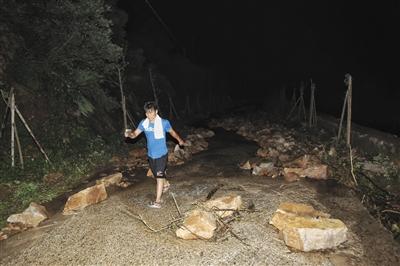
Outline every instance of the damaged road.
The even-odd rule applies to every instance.
[[[302,179],[293,183],[288,183],[282,178],[274,178],[252,175],[251,171],[239,169],[240,164],[255,157],[259,148],[255,142],[249,141],[234,133],[217,128],[214,137],[209,140],[208,150],[193,155],[191,159],[183,164],[170,167],[171,185],[170,191],[176,199],[176,204],[170,193],[164,197],[163,208],[158,210],[146,208],[147,203],[153,198],[154,188],[154,180],[146,176],[146,170],[140,168],[133,173],[138,181],[125,189],[120,189],[110,194],[108,199],[97,204],[89,206],[73,215],[67,216],[57,213],[39,227],[16,235],[0,243],[0,265],[44,264],[49,265],[93,264],[144,265],[280,265],[398,265],[400,261],[400,246],[393,239],[391,234],[368,213],[352,190],[332,180],[316,180]],[[348,228],[347,241],[333,250],[302,252],[288,248],[280,237],[277,229],[268,223],[282,202],[294,202],[307,204],[342,221]],[[136,217],[140,217],[152,228],[162,228],[178,217],[177,204],[182,213],[192,210],[195,205],[208,199],[214,199],[226,195],[240,195],[244,207],[255,211],[239,212],[229,224],[230,228],[236,237],[227,232],[218,232],[209,240],[184,240],[176,237],[175,232],[177,228],[174,224],[164,230],[153,232]]]

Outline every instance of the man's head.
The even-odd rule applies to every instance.
[[[155,120],[156,116],[158,113],[158,107],[156,103],[154,102],[146,102],[144,106],[144,110],[147,118],[151,121],[153,122]]]

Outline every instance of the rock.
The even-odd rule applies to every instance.
[[[122,173],[119,172],[102,178],[101,179],[96,181],[96,183],[97,185],[102,184],[104,184],[105,187],[107,187],[111,185],[119,185],[122,181]]]
[[[147,177],[151,177],[154,178],[154,176],[150,168],[149,168],[146,174]]]
[[[108,197],[106,192],[104,183],[101,184],[97,185],[85,189],[69,197],[65,205],[63,212],[65,215],[72,214],[74,211],[81,210],[90,205],[95,204],[104,200]]]
[[[304,251],[319,250],[333,248],[347,240],[347,228],[342,221],[335,219],[330,219],[328,214],[316,210],[310,205],[289,202],[285,202],[280,205],[270,222],[270,223],[280,230],[284,240],[287,245],[296,249]]]
[[[129,153],[129,156],[134,158],[138,158],[145,159],[147,158],[147,152],[146,148],[134,148],[136,149],[132,149]]]
[[[4,233],[1,231],[0,232],[0,241],[4,240],[8,238],[8,235]]]
[[[216,134],[213,131],[206,129],[201,128],[196,130],[196,134],[198,134],[203,138],[210,138],[214,136]]]
[[[14,214],[8,217],[7,222],[14,224],[17,224],[26,227],[36,227],[44,220],[48,218],[47,212],[45,207],[40,205],[33,202],[32,202],[28,208],[23,212],[19,214]]]
[[[64,176],[62,173],[56,172],[54,173],[50,173],[44,176],[43,178],[43,182],[47,184],[55,184],[61,181]]]
[[[210,200],[204,203],[205,208],[210,210],[227,209],[237,210],[241,208],[242,202],[241,196],[236,196],[233,195],[229,196],[225,196],[217,198],[213,200]],[[235,212],[233,211],[218,211],[214,212],[219,216],[222,217],[226,217],[231,215]]]
[[[269,151],[263,148],[259,148],[257,151],[256,155],[259,157],[264,158],[268,157],[269,153]]]
[[[300,180],[300,176],[297,174],[293,172],[287,172],[289,173],[284,173],[284,177],[283,175],[285,181],[290,183],[293,182]]]
[[[273,166],[275,165],[271,162],[267,163],[261,163],[257,166],[256,164],[253,168],[252,174],[255,175],[263,176],[267,176],[276,177],[279,173],[278,169]]]
[[[327,165],[321,165],[312,166],[304,169],[302,168],[284,168],[284,174],[286,175],[289,173],[294,173],[300,176],[301,177],[308,177],[314,179],[327,179],[328,175],[328,170]]]
[[[183,226],[176,231],[177,237],[187,240],[198,239],[198,238],[205,239],[209,239],[213,237],[214,231],[216,228],[216,220],[211,213],[199,210],[192,210],[187,216],[184,220]]]
[[[347,240],[347,228],[343,222],[337,219],[320,218],[320,219],[305,217],[291,217],[282,231],[283,238],[287,246],[303,251],[331,249],[336,247]]]
[[[251,170],[252,169],[251,165],[249,161],[247,161],[241,165],[240,168],[244,170]]]
[[[328,155],[332,157],[336,157],[337,156],[337,152],[335,148],[333,147],[331,147],[328,153]]]
[[[375,173],[376,174],[384,175],[385,174],[385,170],[384,166],[383,166],[379,164],[367,161],[366,162],[362,162],[361,165],[363,170]]]

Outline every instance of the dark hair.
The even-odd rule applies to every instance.
[[[145,102],[144,107],[144,111],[146,112],[151,109],[154,109],[155,111],[159,109],[158,108],[157,104],[153,101],[148,101],[150,102]]]

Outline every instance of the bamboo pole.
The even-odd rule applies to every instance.
[[[346,79],[348,87],[348,92],[347,111],[347,132],[346,143],[349,147],[351,144],[351,129],[352,111],[352,78],[350,74],[346,74]]]
[[[158,106],[158,100],[157,96],[156,89],[154,81],[152,72],[150,66],[149,69],[149,76],[151,83],[153,92],[154,100],[157,106]]]
[[[344,117],[345,112],[347,104],[348,96],[348,90],[346,90],[346,92],[343,105],[342,109],[341,118],[339,123],[339,127],[338,132],[336,143],[337,144],[339,143],[341,134],[342,128]]]
[[[41,152],[45,157],[47,161],[51,164],[51,162],[46,153],[34,135],[32,131],[27,123],[20,112],[17,106],[15,106],[15,109],[21,121],[22,122],[29,133],[38,147]]]
[[[118,72],[119,84],[121,96],[121,103],[123,114],[124,130],[128,129],[127,128],[127,120],[126,105],[126,101],[123,90],[122,78],[121,71],[121,70],[118,66],[117,68]]]
[[[9,106],[11,106],[11,97],[8,98],[8,102],[6,103],[6,107],[5,112],[3,118],[3,120],[0,131],[0,139],[2,138],[6,125],[7,118],[10,110]],[[9,96],[12,94],[13,94],[14,89],[12,86],[8,95]],[[3,98],[3,91],[1,91],[2,95]]]
[[[20,164],[21,168],[24,169],[24,164],[22,151],[20,142],[19,138],[16,124],[14,124],[14,129],[16,141],[19,154]]]
[[[26,129],[33,139],[35,143],[38,147],[40,151],[44,156],[49,163],[51,164],[51,162],[44,150],[34,135],[32,131],[22,115],[17,106],[16,104],[15,106],[15,111],[17,114],[21,121],[24,125]],[[5,103],[8,104],[8,100],[7,102],[5,98],[4,99],[3,91],[1,91],[2,98]]]
[[[15,148],[14,144],[15,138],[15,131],[14,133],[15,127],[15,100],[14,93],[13,93],[10,95],[11,99],[11,108],[10,106],[11,112],[11,166],[14,167],[15,167]]]

